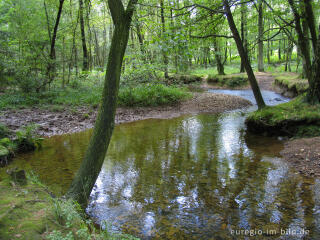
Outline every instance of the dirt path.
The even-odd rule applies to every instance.
[[[39,126],[38,133],[43,136],[49,136],[82,131],[88,128],[92,128],[96,119],[97,109],[92,110],[86,107],[81,107],[76,110],[66,109],[63,111],[55,112],[38,108],[3,111],[0,115],[0,122],[8,126],[12,130],[16,131],[22,126],[34,123]],[[157,107],[120,108],[117,110],[116,119],[117,124],[139,120],[153,118],[171,118],[186,114],[209,113],[218,113],[226,111],[245,107],[251,105],[251,103],[244,99],[239,97],[220,94],[206,93],[195,93],[192,99],[185,101],[178,105],[173,106]]]

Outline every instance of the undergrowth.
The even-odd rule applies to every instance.
[[[31,173],[27,173],[27,185],[22,186],[18,185],[12,185],[10,178],[6,175],[5,171],[0,171],[0,195],[2,196],[0,200],[0,239],[14,239],[35,240],[39,239],[58,240],[113,240],[117,239],[130,240],[138,239],[130,235],[110,232],[107,228],[103,229],[94,225],[77,203],[71,200],[60,198],[54,198],[50,196],[48,188],[40,182],[37,176]]]
[[[126,88],[120,89],[118,97],[118,104],[121,106],[128,106],[132,107],[137,106],[157,106],[175,104],[191,96],[192,95],[185,90],[180,88],[174,87],[169,87],[159,84],[155,85],[142,85],[132,88],[128,87]]]
[[[209,75],[207,79],[207,82],[213,84],[217,84],[221,86],[226,86],[232,88],[234,88],[244,86],[248,84],[248,78],[246,74],[245,73],[241,73],[239,74],[221,75]]]

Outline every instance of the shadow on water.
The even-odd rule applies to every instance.
[[[307,179],[292,173],[287,165],[281,161],[279,153],[283,147],[282,142],[274,138],[245,135],[244,114],[241,110],[228,113],[216,115],[204,114],[165,120],[152,119],[119,125],[116,128],[101,172],[91,195],[90,204],[87,210],[88,214],[99,223],[108,222],[113,230],[129,233],[144,239],[247,239],[251,234],[256,239],[320,239],[320,180]],[[90,137],[91,130],[80,133],[53,137],[46,140],[43,149],[34,153],[21,156],[13,164],[34,170],[46,184],[50,185],[57,192],[64,192],[70,183],[74,173],[79,166]],[[280,235],[287,233],[292,235]]]

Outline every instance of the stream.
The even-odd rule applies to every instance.
[[[103,225],[107,224],[109,229],[131,234],[142,239],[316,239],[320,239],[320,180],[311,178],[306,178],[294,173],[286,163],[281,160],[280,152],[283,148],[282,139],[252,135],[246,132],[244,122],[247,109],[218,114],[209,114],[189,115],[171,119],[152,119],[117,125],[114,132],[103,167],[91,195],[87,213],[98,223]],[[52,137],[45,140],[42,150],[18,156],[10,167],[18,166],[27,170],[33,170],[45,184],[49,185],[56,193],[62,193],[66,191],[82,159],[91,134],[91,129],[83,132]],[[263,97],[269,106],[290,100],[273,92],[262,91]],[[208,90],[212,92],[230,94],[243,97],[254,102],[252,92],[248,90]]]

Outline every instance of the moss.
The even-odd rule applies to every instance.
[[[277,74],[275,77],[275,84],[285,88],[289,91],[293,92],[296,95],[300,95],[306,92],[309,86],[308,81],[307,79],[302,79],[300,76],[300,75],[293,73],[282,73],[281,75]]]
[[[0,239],[23,239],[27,240],[32,239],[36,240],[39,239],[101,239],[136,239],[131,236],[119,234],[112,234],[107,231],[103,231],[94,227],[93,223],[85,219],[84,213],[80,210],[77,204],[69,200],[58,199],[58,198],[53,199],[48,192],[47,188],[43,185],[32,175],[28,175],[28,184],[24,186],[13,185],[3,169],[1,169],[0,174]]]
[[[305,102],[305,96],[301,95],[295,99],[290,102],[271,107],[269,106],[257,111],[250,113],[247,118],[246,122],[249,131],[257,133],[268,133],[268,135],[276,135],[297,136],[295,137],[304,136],[320,136],[320,105],[311,105]]]
[[[217,84],[221,86],[226,86],[232,88],[244,86],[248,84],[248,78],[246,74],[245,73],[241,73],[239,74],[220,75],[209,75],[207,79],[207,82],[211,84]]]

